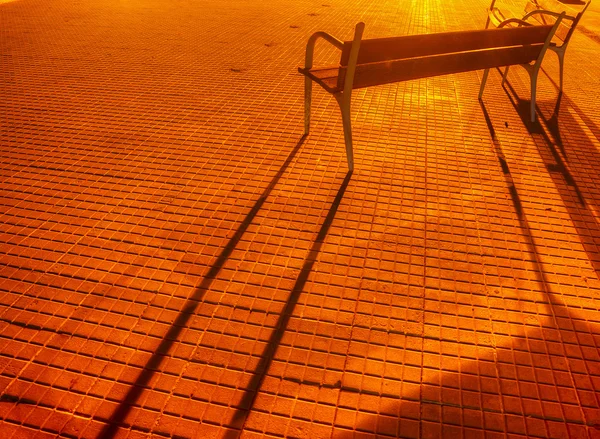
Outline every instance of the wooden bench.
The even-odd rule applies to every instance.
[[[499,25],[497,29],[489,29],[370,39],[362,39],[365,23],[357,23],[353,40],[343,42],[324,32],[317,32],[309,38],[306,48],[305,65],[297,70],[305,76],[305,135],[309,133],[312,90],[312,83],[316,82],[335,97],[341,110],[348,166],[351,171],[354,167],[350,111],[352,90],[372,86],[448,74],[484,69],[479,95],[481,100],[490,68],[518,65],[525,66],[531,77],[531,119],[535,122],[535,101],[537,76],[541,62],[553,36],[563,17],[559,16],[553,25],[530,25],[518,19],[511,19]],[[340,65],[318,68],[313,67],[315,42],[323,38],[341,51]],[[514,23],[523,27],[507,27]]]
[[[557,54],[559,61],[559,91],[562,92],[563,86],[564,55],[572,35],[585,11],[589,7],[591,0],[587,1],[578,11],[566,5],[555,0],[527,0],[525,5],[523,15],[516,17],[506,10],[496,6],[497,0],[492,0],[489,10],[486,28],[491,25],[497,27],[508,19],[514,17],[535,24],[553,24],[560,15],[560,12],[565,12],[561,23],[555,33],[553,40],[548,48]],[[509,70],[508,65],[503,75],[503,81],[505,81]]]

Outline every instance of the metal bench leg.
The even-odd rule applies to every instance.
[[[510,66],[506,66],[503,75],[502,85],[504,85],[506,81],[509,69]]]
[[[565,52],[561,50],[557,51],[554,51],[557,53],[559,61],[559,75],[560,79],[559,86],[559,92],[562,93],[563,87],[563,79],[564,73],[563,75],[564,61],[564,56]]]
[[[489,69],[485,69],[483,75],[481,83],[480,90],[479,94],[478,99],[481,100],[489,73]]]
[[[304,125],[304,135],[308,135],[310,128],[310,117],[311,109],[312,87],[312,81],[309,77],[305,77],[305,92],[304,109],[305,115],[304,113],[305,118]]]
[[[353,147],[352,142],[352,134],[350,112],[350,97],[346,98],[342,95],[336,95],[336,98],[340,107],[342,118],[346,151],[349,171],[353,171],[354,167]]]
[[[485,28],[487,29],[491,21],[490,17],[490,13],[494,10],[494,5],[495,7],[496,0],[492,0],[488,10],[486,23]]]

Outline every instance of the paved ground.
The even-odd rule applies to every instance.
[[[309,34],[320,29],[348,39],[356,22],[365,21],[367,37],[479,28],[484,26],[487,0],[0,0],[0,219],[0,438],[237,437],[365,438],[370,437],[600,437],[600,99],[600,1],[593,4],[568,50],[564,95],[557,106],[557,58],[549,53],[538,88],[538,124],[527,123],[529,88],[526,73],[514,67],[507,87],[501,87],[499,73],[492,73],[481,106],[477,99],[480,71],[356,91],[352,110],[355,138],[356,172],[347,175],[341,120],[333,98],[316,89],[312,134],[302,140],[302,80],[296,72]],[[336,56],[321,45],[320,62],[331,62]]]

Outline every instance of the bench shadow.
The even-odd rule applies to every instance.
[[[600,220],[597,216],[600,209],[600,199],[595,189],[600,177],[600,153],[582,127],[582,123],[599,140],[600,128],[578,106],[563,93],[558,96],[555,104],[538,103],[538,121],[531,123],[528,112],[529,101],[520,99],[511,84],[507,83],[505,89],[514,107],[528,131],[549,174],[576,231],[596,275],[600,277]],[[580,120],[575,119],[574,112]]]
[[[600,36],[595,32],[590,30],[585,27],[581,26],[578,26],[578,31],[585,35],[588,38],[595,42],[595,43],[600,44]]]
[[[231,423],[234,427],[238,426],[242,427],[253,406],[264,379],[268,371],[300,297],[319,254],[351,178],[353,172],[349,170],[346,175],[311,247],[303,263],[302,267],[274,329],[267,343],[256,368],[242,397],[238,408],[233,416]],[[240,431],[231,427],[223,437],[229,439],[239,438]]]
[[[594,387],[588,376],[597,374],[600,370],[599,358],[584,353],[582,347],[594,347],[595,343],[590,338],[600,330],[600,325],[589,323],[585,318],[570,310],[569,301],[574,301],[577,308],[581,308],[577,296],[559,295],[554,291],[546,273],[530,224],[524,211],[509,168],[489,116],[485,107],[481,104],[484,115],[496,153],[504,174],[508,190],[511,196],[523,238],[527,247],[530,262],[539,288],[537,291],[543,295],[544,300],[535,302],[545,305],[547,309],[547,322],[529,333],[529,330],[516,339],[509,348],[530,354],[531,357],[541,352],[537,349],[533,349],[527,339],[531,335],[553,345],[560,344],[559,350],[564,358],[565,369],[571,376],[571,385],[575,392],[588,392],[587,395],[578,395],[579,406],[590,408],[583,414],[583,422],[573,421],[584,429],[588,427],[598,430],[600,425],[599,397],[593,402]],[[541,121],[551,132],[555,142],[561,142],[558,119],[561,102],[565,97],[560,93],[551,116],[546,118],[538,112]],[[529,119],[529,105],[522,105],[518,110],[523,123],[527,124],[530,133],[540,135],[552,153],[552,157],[557,157],[550,138]],[[536,376],[542,376],[547,370],[541,370],[539,374],[535,372],[541,366],[531,361]],[[563,409],[564,418],[569,421],[569,410]],[[575,225],[577,216],[569,212]],[[565,174],[561,172],[563,179],[567,182]],[[564,203],[568,209],[569,204],[566,199]],[[584,235],[581,242],[586,246]],[[553,177],[554,182],[558,187],[558,183]],[[596,265],[596,273],[600,274]],[[595,263],[590,256],[590,262]],[[578,114],[582,110],[577,109]],[[577,196],[582,195],[578,191]]]
[[[529,252],[523,258],[532,264],[531,270],[535,273],[538,300],[523,296],[524,302],[539,304],[539,309],[546,308],[546,313],[538,311],[540,321],[518,333],[513,332],[503,337],[503,342],[494,344],[493,353],[473,359],[466,357],[453,372],[438,371],[436,377],[428,376],[427,383],[437,382],[438,395],[422,392],[411,395],[402,395],[395,407],[386,407],[385,412],[404,413],[403,404],[408,407],[407,413],[414,412],[415,402],[420,408],[418,419],[400,417],[395,432],[388,430],[380,436],[379,426],[390,426],[389,416],[373,415],[371,422],[357,425],[355,431],[336,430],[335,437],[346,439],[355,438],[357,433],[376,434],[380,437],[404,437],[414,432],[414,423],[418,422],[419,437],[484,437],[477,434],[506,437],[512,433],[520,437],[593,437],[591,432],[600,430],[600,399],[590,378],[600,373],[600,366],[593,336],[599,333],[600,325],[588,322],[584,314],[579,316],[573,309],[581,307],[576,298],[555,294],[549,281],[527,218],[523,211],[517,208],[520,204],[518,195],[509,184],[524,241]],[[490,378],[484,388],[481,371],[496,371],[496,378]],[[456,395],[451,404],[442,397],[443,393]],[[425,431],[425,424],[434,425],[435,430]],[[343,387],[341,391],[354,391]]]
[[[507,188],[509,192],[515,211],[520,218],[523,213],[523,208],[519,197],[505,156],[502,149],[501,144],[497,136],[488,112],[483,102],[480,99],[479,103],[492,141],[493,148],[497,158],[503,174]]]
[[[174,343],[185,328],[200,304],[206,291],[210,289],[212,284],[218,275],[268,197],[283,175],[307,138],[304,134],[289,154],[286,159],[251,209],[243,219],[235,233],[227,243],[206,274],[192,296],[188,298],[184,306],[141,372],[107,422],[98,437],[105,439],[111,439],[118,434],[119,427],[123,426],[125,419],[144,391],[148,389],[148,385],[154,374],[160,370],[160,366]]]
[[[590,377],[600,375],[600,361],[593,335],[600,333],[600,325],[588,321],[577,297],[557,293],[550,282],[529,221],[524,210],[507,161],[485,105],[480,102],[495,152],[505,180],[519,224],[522,239],[528,250],[522,259],[531,264],[530,271],[534,272],[537,298],[522,296],[524,301],[546,309],[545,313],[538,311],[537,316],[543,320],[536,325],[529,325],[520,333],[507,331],[503,343],[494,344],[494,352],[474,359],[467,358],[451,373],[440,370],[435,379],[428,377],[428,382],[438,382],[438,395],[423,392],[401,396],[395,407],[386,407],[386,413],[403,413],[403,404],[420,407],[418,417],[414,417],[414,409],[408,408],[409,417],[400,418],[395,431],[387,430],[381,437],[412,435],[416,421],[419,437],[468,437],[464,429],[471,430],[473,437],[482,437],[475,432],[499,436],[512,434],[530,436],[532,432],[538,437],[585,437],[600,429],[600,398]],[[357,425],[356,431],[337,430],[335,437],[346,439],[355,438],[355,433],[380,434],[379,425],[390,426],[389,416],[374,414],[371,422]],[[487,383],[485,390],[481,378],[484,370],[495,370],[497,384]],[[441,395],[444,391],[454,392],[457,401],[448,404]],[[524,122],[530,120],[527,102],[521,110]],[[425,423],[436,424],[438,429],[425,432]],[[558,389],[559,393],[553,396],[550,389]],[[539,389],[546,385],[544,396]]]
[[[552,355],[564,359],[565,369],[571,377],[570,384],[575,392],[588,392],[586,401],[586,395],[577,395],[580,407],[597,407],[583,412],[583,420],[573,419],[569,420],[569,409],[561,407],[564,423],[572,422],[584,429],[588,427],[598,430],[600,426],[600,410],[598,410],[598,398],[593,402],[594,387],[588,376],[597,374],[600,366],[598,359],[584,353],[582,347],[596,345],[590,338],[600,330],[599,325],[591,324],[584,318],[571,311],[568,302],[573,300],[576,307],[581,308],[577,297],[566,295],[557,295],[548,279],[530,224],[524,211],[508,165],[504,157],[501,145],[496,135],[488,113],[482,103],[482,109],[492,140],[496,154],[503,170],[508,190],[511,196],[523,238],[527,247],[529,258],[538,288],[536,292],[541,293],[544,299],[535,303],[544,305],[547,309],[547,321],[534,330],[529,330],[517,337],[512,337],[512,345],[504,348],[529,354],[531,359],[545,350],[537,346],[534,350],[527,339],[532,336],[554,346],[554,350],[558,348],[562,355]],[[529,105],[524,105],[518,110],[523,122],[529,124],[528,128],[532,134],[541,131],[535,128],[529,118]],[[533,367],[534,376],[544,376],[548,371],[533,361],[528,365]],[[559,97],[551,118],[557,124],[562,95]],[[568,398],[557,398],[561,406],[566,402]],[[543,136],[544,141],[551,147],[548,136]],[[524,413],[524,416],[539,416],[539,414]],[[539,115],[543,122],[547,124],[549,120]],[[558,126],[551,128],[558,132]],[[576,434],[570,430],[569,436]],[[547,353],[552,349],[546,348]]]
[[[553,373],[555,385],[567,387],[564,394],[556,398],[561,410],[553,413],[562,413],[569,437],[578,437],[587,433],[588,428],[600,430],[600,398],[594,396],[594,386],[589,377],[597,374],[600,370],[599,356],[584,352],[585,348],[596,349],[592,336],[600,331],[600,325],[588,322],[584,316],[585,311],[581,309],[581,315],[571,309],[569,301],[577,308],[582,309],[579,297],[554,291],[548,277],[527,217],[522,208],[515,186],[506,184],[514,202],[522,237],[527,247],[529,258],[538,288],[536,292],[542,294],[543,300],[533,301],[547,308],[546,321],[534,329],[528,329],[519,337],[513,338],[512,345],[505,348],[528,354],[532,358],[539,354],[553,352],[546,365],[533,361],[529,364],[533,369],[533,376],[542,377],[549,371],[542,366],[549,366]],[[565,205],[582,241],[583,245],[596,272],[600,276],[599,268],[590,249],[595,243],[588,242],[577,222],[581,215],[579,211],[573,212],[571,203],[574,193],[566,200],[560,188],[560,184],[569,183],[565,172],[558,172],[563,177],[559,182],[554,175],[553,180],[563,199]],[[531,133],[540,135],[554,159],[562,160],[555,150],[550,138],[544,131],[533,128],[529,118],[529,106],[523,106],[519,113],[523,122],[528,124]],[[551,117],[547,119],[538,111],[538,116],[543,124],[552,132],[555,142],[560,141],[558,122],[558,114],[563,97],[560,93]],[[562,370],[557,373],[552,364],[552,358],[558,358],[564,361]],[[551,345],[554,347],[544,347],[532,345],[529,341],[530,337],[542,340],[544,345]],[[571,405],[575,400],[582,412],[582,418],[578,419]],[[577,198],[583,196],[573,181],[573,190],[577,190]],[[569,391],[568,387],[572,388],[572,400],[565,396]],[[544,416],[544,420],[559,421],[551,416]],[[539,416],[539,414],[524,413],[525,416]],[[568,382],[559,382],[568,375]],[[564,163],[558,162],[560,168],[564,168]],[[511,175],[507,164],[506,173]],[[511,176],[507,181],[513,182]],[[581,203],[586,206],[584,198]]]

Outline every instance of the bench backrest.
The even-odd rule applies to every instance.
[[[530,18],[541,24],[555,24],[556,18],[549,15],[539,14],[533,12],[540,10],[549,11],[559,13],[565,11],[566,15],[556,30],[555,37],[567,44],[583,14],[590,4],[591,0],[587,1],[584,6],[577,12],[571,8],[567,8],[566,5],[555,0],[528,0],[525,6],[525,14],[533,13]]]
[[[550,24],[546,25],[511,28],[490,29],[417,35],[388,38],[367,39],[360,41],[360,48],[358,53],[352,88],[359,88],[426,77],[519,64],[526,64],[536,60],[549,41],[556,26]],[[343,88],[345,81],[345,70],[348,66],[352,47],[357,41],[346,41],[343,46],[338,79],[338,87]]]

